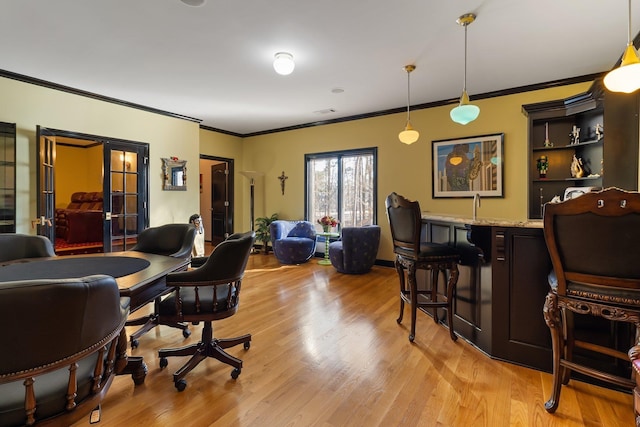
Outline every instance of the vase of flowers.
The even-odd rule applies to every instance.
[[[323,232],[329,232],[329,229],[335,227],[339,224],[339,221],[331,216],[326,215],[316,221],[322,226]]]

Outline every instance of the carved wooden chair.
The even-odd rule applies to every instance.
[[[0,321],[9,327],[0,328],[0,341],[3,347],[0,353],[0,426],[45,425],[68,426],[90,414],[104,398],[116,373],[120,353],[119,340],[126,346],[126,338],[122,333],[129,310],[129,298],[121,298],[114,278],[103,274],[76,279],[32,280],[5,282],[0,287]]]
[[[235,233],[226,240],[217,245],[202,267],[183,272],[170,273],[167,277],[167,286],[175,289],[159,304],[159,314],[161,318],[179,322],[204,322],[201,341],[195,344],[179,348],[159,350],[160,367],[164,368],[168,365],[167,357],[178,356],[191,356],[188,362],[173,375],[174,384],[179,391],[183,391],[187,384],[183,378],[203,360],[212,357],[234,367],[231,375],[235,380],[241,372],[243,361],[229,354],[223,349],[243,344],[245,350],[250,347],[251,335],[247,334],[236,338],[222,339],[213,337],[213,321],[230,317],[237,312],[239,304],[242,278],[255,240],[255,233],[251,231],[246,233]]]
[[[180,258],[191,258],[194,241],[197,231],[193,224],[185,223],[174,223],[148,228],[142,231],[138,236],[136,244],[131,250],[140,252],[156,254]],[[189,337],[191,333],[187,324],[184,323],[161,319],[158,315],[158,309],[162,296],[158,296],[154,302],[155,306],[152,314],[128,321],[126,326],[131,326],[142,325],[139,329],[130,335],[131,348],[138,347],[138,338],[159,324],[181,329],[184,337]],[[167,289],[167,293],[171,290]]]
[[[572,371],[625,388],[632,389],[636,383],[631,379],[631,369],[627,378],[587,364],[574,357],[574,349],[581,348],[600,354],[606,358],[628,362],[627,349],[638,342],[638,328],[640,324],[640,270],[638,266],[637,246],[640,241],[640,193],[623,191],[614,187],[598,192],[588,193],[577,198],[558,203],[547,203],[544,208],[544,234],[554,271],[549,275],[550,289],[546,297],[543,312],[545,320],[551,332],[553,357],[553,384],[551,397],[545,404],[545,409],[552,414],[557,409],[562,385],[568,383]],[[613,321],[630,323],[633,327],[633,341],[622,351],[616,349],[615,343],[586,340],[590,337],[576,337],[574,330],[573,313],[600,317]]]
[[[446,309],[448,325],[451,339],[455,341],[457,337],[453,329],[454,293],[458,278],[458,263],[460,259],[460,254],[456,248],[444,244],[421,242],[421,233],[422,227],[421,210],[418,201],[410,201],[394,192],[387,197],[385,204],[390,225],[394,249],[396,255],[395,266],[399,276],[400,286],[400,314],[397,322],[402,323],[405,302],[411,305],[411,331],[408,339],[413,342],[415,335],[417,308],[432,308],[434,321],[438,323],[437,307]],[[431,270],[430,290],[418,290],[416,278],[416,269]],[[438,279],[441,272],[448,278],[443,294],[438,293]]]

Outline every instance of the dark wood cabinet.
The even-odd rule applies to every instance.
[[[492,227],[491,235],[492,245],[492,272],[493,292],[492,315],[494,325],[492,341],[492,355],[497,358],[547,371],[552,369],[551,337],[542,314],[543,306],[548,289],[548,275],[552,267],[541,228]]]

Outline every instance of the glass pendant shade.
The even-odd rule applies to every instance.
[[[453,121],[460,124],[465,125],[475,120],[479,116],[480,110],[478,106],[469,103],[469,99],[466,91],[464,91],[461,97],[459,106],[453,108],[450,112],[450,116]]]
[[[465,31],[464,60],[464,76],[463,91],[461,96],[459,105],[450,111],[450,116],[453,121],[460,124],[465,125],[473,121],[479,116],[480,110],[478,106],[469,103],[469,97],[466,88],[467,60],[467,26],[475,21],[476,15],[472,13],[468,13],[459,17],[456,22],[464,27]]]
[[[275,54],[275,58],[273,64],[273,66],[276,72],[281,75],[288,75],[292,73],[295,67],[295,62],[294,64],[293,56],[289,53],[284,52],[280,52]]]
[[[410,73],[416,69],[415,65],[406,65],[404,68],[407,73],[407,120],[406,125],[404,130],[400,132],[398,136],[400,141],[405,144],[409,145],[417,141],[419,137],[419,132],[414,129],[413,128],[410,121]]]
[[[419,137],[419,132],[413,129],[410,122],[407,122],[407,124],[404,130],[399,133],[399,140],[403,143],[408,145],[413,143],[417,141]]]
[[[607,74],[604,78],[604,84],[607,89],[613,92],[631,93],[640,88],[640,59],[631,38],[631,0],[628,0],[628,39],[627,46],[622,57],[620,66]]]
[[[631,93],[640,88],[640,60],[637,52],[633,44],[629,43],[622,57],[621,65],[617,68],[609,72],[604,78],[605,87],[612,92],[616,92]]]

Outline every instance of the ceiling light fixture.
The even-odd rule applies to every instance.
[[[604,84],[607,89],[614,92],[619,92],[630,93],[635,91],[640,88],[640,60],[631,37],[631,0],[628,0],[628,41],[627,46],[622,56],[621,63],[619,67],[609,72],[604,78]]]
[[[468,13],[459,17],[456,22],[460,25],[464,26],[465,32],[464,59],[464,72],[463,91],[461,96],[459,105],[451,110],[450,116],[453,121],[460,124],[465,125],[474,120],[478,117],[480,110],[478,106],[469,103],[469,98],[466,87],[467,61],[467,26],[475,21],[476,15],[472,13]]]
[[[416,142],[419,137],[419,132],[413,129],[410,122],[410,73],[415,70],[416,66],[414,65],[407,65],[403,68],[407,73],[407,120],[406,125],[404,130],[399,133],[399,140],[403,143],[408,145]]]
[[[288,75],[292,73],[295,67],[295,63],[294,62],[293,57],[290,53],[284,52],[279,52],[275,54],[275,58],[273,64],[273,66],[276,72],[281,75]]]
[[[181,0],[181,2],[189,6],[196,7],[198,7],[203,6],[206,0]]]

